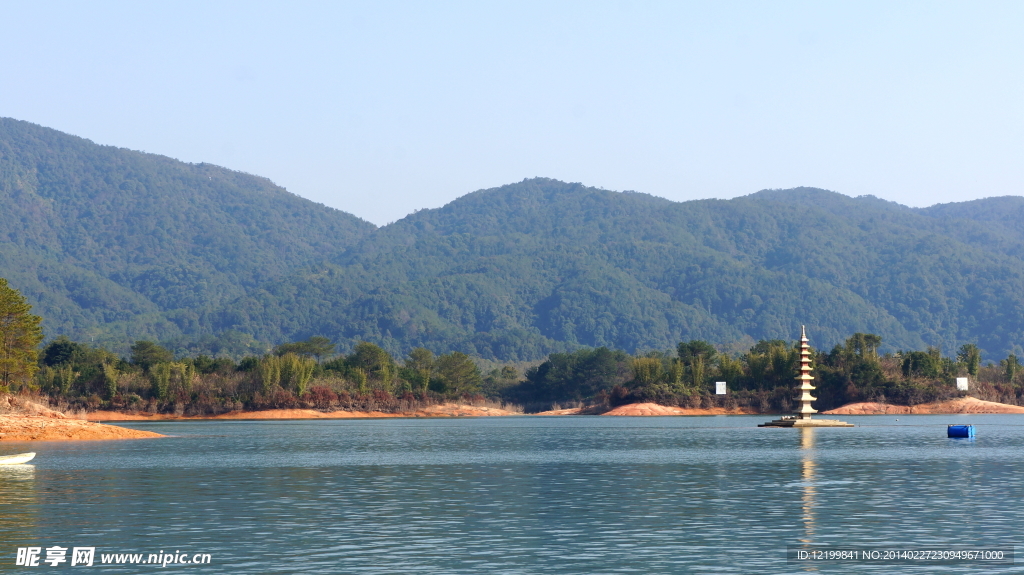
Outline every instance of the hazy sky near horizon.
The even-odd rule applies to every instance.
[[[541,175],[616,190],[632,189],[675,200],[745,195],[765,188],[816,186],[853,196],[869,194],[915,206],[1024,192],[1024,2],[215,2],[0,2],[5,27],[0,39],[0,115],[28,121],[103,143],[264,175],[297,194],[384,225],[420,208],[438,207],[469,192]]]

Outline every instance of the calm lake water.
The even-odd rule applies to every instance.
[[[0,444],[0,454],[38,451],[34,466],[0,469],[0,572],[149,573],[159,565],[100,566],[101,553],[210,553],[211,564],[166,566],[167,570],[195,573],[499,573],[515,574],[668,573],[949,573],[1024,572],[1024,561],[1005,566],[794,563],[786,560],[787,545],[936,548],[964,544],[1012,549],[1024,539],[1024,415],[844,417],[859,428],[803,430],[756,428],[765,416],[627,418],[585,417],[235,422],[160,422],[126,425],[174,436],[163,440]],[[16,567],[17,547],[58,547],[96,546],[95,566]],[[979,433],[975,441],[946,439],[946,423],[974,423]]]

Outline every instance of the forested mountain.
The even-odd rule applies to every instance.
[[[767,191],[732,200],[710,200],[676,203],[643,194],[610,192],[541,178],[467,195],[438,210],[421,211],[378,231],[331,265],[320,267],[317,281],[287,282],[295,301],[330,301],[335,308],[320,310],[315,331],[377,341],[394,350],[411,345],[445,349],[448,345],[487,357],[529,358],[569,345],[606,346],[622,349],[670,349],[674,342],[697,338],[721,343],[790,337],[805,323],[820,346],[832,346],[854,331],[882,334],[885,349],[939,347],[949,351],[970,340],[996,356],[1019,346],[1024,326],[1024,266],[1018,256],[1022,242],[1010,232],[971,218],[909,208],[870,197],[852,198],[816,189]],[[363,286],[344,297],[327,297],[351,285]]]
[[[1020,227],[1024,198],[1008,197],[914,209],[870,197],[853,198],[818,189],[770,190],[735,199],[676,202],[632,192],[620,193],[540,178],[471,193],[439,209],[419,211],[380,229],[351,216],[301,199],[263,179],[219,168],[102,146],[22,122],[0,121],[0,201],[12,208],[0,214],[0,275],[23,292],[45,318],[48,337],[61,333],[123,347],[133,339],[155,337],[185,347],[233,352],[225,340],[254,339],[273,344],[324,334],[346,347],[365,339],[401,355],[416,346],[506,360],[534,359],[581,346],[606,346],[629,351],[673,348],[679,341],[698,339],[740,347],[761,339],[791,339],[805,323],[817,347],[827,348],[857,331],[882,335],[882,349],[939,347],[948,354],[962,343],[976,342],[988,357],[1001,358],[1024,342],[1024,232]]]
[[[213,334],[212,326],[231,321],[228,303],[259,296],[261,284],[342,252],[376,227],[351,215],[300,198],[262,178],[206,164],[188,164],[160,156],[105,146],[21,121],[3,118],[0,122],[0,273],[25,294],[44,318],[47,335],[65,334],[124,347],[124,342],[143,337],[166,339]],[[236,333],[237,344],[247,339]]]

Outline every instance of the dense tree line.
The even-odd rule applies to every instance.
[[[553,354],[521,375],[511,364],[482,373],[474,359],[458,351],[439,355],[418,347],[399,360],[374,343],[360,342],[347,354],[334,354],[334,345],[322,336],[278,346],[273,352],[236,361],[226,357],[177,357],[160,344],[143,340],[135,342],[128,357],[61,337],[46,345],[39,354],[37,372],[10,391],[45,396],[61,409],[106,409],[202,415],[243,409],[306,408],[325,410],[401,410],[438,402],[500,402],[519,406],[530,412],[570,406],[590,406],[598,410],[638,401],[690,407],[744,407],[763,412],[789,412],[795,407],[796,343],[764,339],[739,355],[721,352],[701,339],[681,342],[673,352],[652,352],[636,355],[601,347]],[[935,349],[878,354],[881,337],[857,333],[828,352],[814,351],[813,360],[817,401],[814,407],[823,410],[858,401],[914,404],[958,397],[954,378],[970,377],[972,396],[1019,405],[1024,399],[1024,383],[1016,355],[983,366],[977,359],[977,347],[966,343],[955,357],[944,357]],[[715,381],[726,381],[729,390],[726,396],[714,395]]]
[[[415,348],[404,361],[398,361],[377,345],[362,341],[348,354],[333,355],[334,345],[321,336],[279,346],[263,356],[248,356],[237,362],[227,357],[214,358],[206,355],[178,358],[166,348],[146,339],[133,343],[129,357],[120,357],[107,350],[60,337],[43,348],[35,377],[11,391],[42,394],[64,409],[106,409],[175,413],[189,415],[214,414],[243,409],[298,408],[396,411],[419,405],[447,401],[483,401],[482,386],[493,380],[510,377],[508,371],[484,376],[471,358],[457,351],[436,356],[427,349]]]
[[[567,404],[605,408],[636,401],[693,407],[742,406],[764,412],[792,410],[798,361],[798,345],[781,340],[761,340],[741,354],[726,353],[704,340],[681,341],[672,352],[656,351],[633,355],[603,347],[550,354],[546,360],[529,368],[522,379],[512,364],[492,369],[485,375],[470,356],[455,350],[438,356],[426,348],[415,348],[399,361],[376,343],[360,342],[348,353],[336,354],[336,344],[322,335],[279,345],[271,353],[246,356],[237,363],[229,357],[182,356],[151,340],[135,341],[127,357],[61,336],[39,349],[42,339],[41,318],[34,315],[24,297],[0,278],[0,391],[45,396],[62,408],[111,409],[201,415],[241,409],[290,408],[397,410],[439,401],[482,401],[488,399],[519,403],[533,412]],[[1017,405],[1024,395],[1018,359],[1013,353],[998,363],[983,364],[976,344],[962,344],[955,357],[944,357],[937,348],[879,354],[883,339],[876,334],[856,333],[830,351],[814,353],[819,411],[860,400],[912,404],[957,397],[954,380],[964,375],[972,379],[973,396]],[[713,382],[725,381],[731,391],[724,396],[712,394]]]
[[[606,348],[588,349],[551,355],[548,360],[526,372],[525,381],[504,391],[505,398],[525,404],[528,409],[546,409],[553,405],[595,405],[607,407],[636,402],[649,402],[695,408],[717,406],[744,407],[764,412],[789,412],[795,407],[795,377],[799,363],[797,342],[762,340],[740,355],[722,353],[706,341],[693,340],[679,343],[674,353],[654,352],[633,356]],[[828,410],[851,402],[870,401],[909,405],[954,398],[964,394],[956,389],[956,377],[969,377],[971,396],[1012,404],[1024,402],[1024,382],[1020,375],[1020,362],[1014,353],[998,363],[981,364],[977,345],[963,344],[955,357],[943,357],[935,347],[924,351],[900,351],[884,354],[877,352],[883,338],[873,334],[856,333],[828,352],[816,351],[812,354],[818,410]],[[729,392],[724,396],[714,394],[715,381],[726,381]]]

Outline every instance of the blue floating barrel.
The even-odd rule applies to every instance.
[[[973,425],[948,425],[947,432],[949,438],[975,438],[975,431]]]

